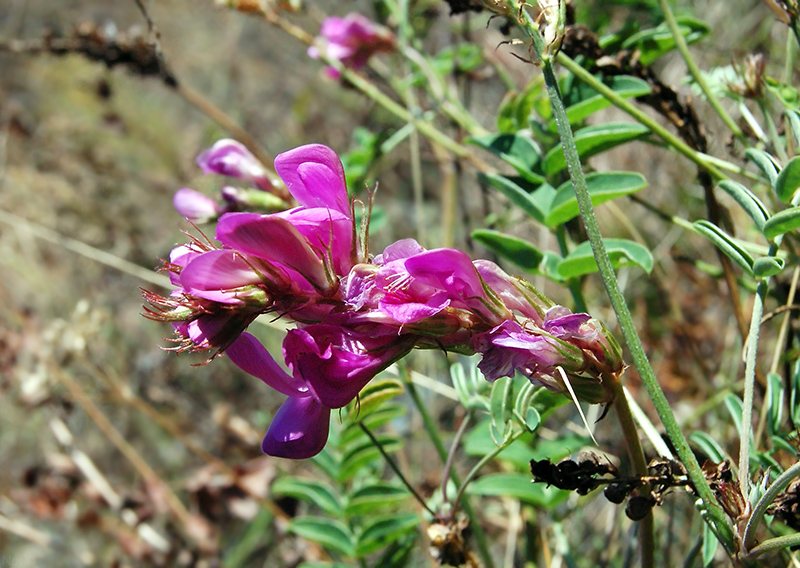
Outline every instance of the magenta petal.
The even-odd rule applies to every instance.
[[[224,249],[205,252],[190,260],[180,274],[180,283],[186,291],[196,296],[225,303],[233,303],[238,302],[233,292],[226,292],[249,285],[261,283],[261,278],[248,265],[242,258],[241,254],[231,250]]]
[[[445,308],[449,306],[451,302],[445,293],[437,293],[427,299],[424,303],[398,300],[390,296],[382,298],[379,302],[379,309],[401,324],[413,323],[435,315]]]
[[[404,264],[409,274],[421,283],[438,288],[446,290],[452,298],[464,300],[485,296],[479,276],[468,255],[455,249],[444,248],[426,251],[407,259]]]
[[[212,315],[207,314],[189,322],[185,330],[186,335],[190,338],[193,343],[198,346],[213,345],[215,339],[224,328],[230,318],[226,316]]]
[[[414,239],[413,238],[402,239],[386,247],[382,255],[379,255],[380,261],[376,256],[375,264],[386,264],[393,261],[408,258],[424,252],[426,250]]]
[[[278,365],[268,351],[255,337],[248,333],[244,333],[229,346],[225,352],[232,362],[245,372],[258,378],[277,391],[288,396],[297,396],[307,392],[307,388],[304,384],[287,373]]]
[[[350,218],[350,210],[344,172],[340,159],[334,151],[326,146],[318,144],[310,144],[288,151],[277,156],[274,161],[275,169],[286,185],[293,197],[303,206],[312,208],[321,207],[335,210]]]
[[[328,284],[322,261],[299,231],[288,221],[273,215],[262,215],[251,213],[229,213],[221,217],[216,230],[216,238],[226,245],[250,255],[294,269],[318,289],[327,288]]]
[[[198,155],[196,162],[205,174],[214,173],[255,182],[261,184],[265,181],[266,170],[259,160],[241,143],[231,139],[221,139],[210,148]]]
[[[201,254],[201,253],[186,245],[181,245],[175,248],[170,252],[169,263],[182,270],[187,265],[189,261]],[[180,275],[177,271],[171,270],[169,272],[170,283],[175,286],[181,286]]]
[[[310,245],[319,251],[329,251],[335,272],[340,275],[346,275],[352,266],[351,254],[353,231],[353,224],[351,219],[335,210],[324,208],[308,208],[300,207],[291,210],[273,214],[274,216],[287,220],[304,236]]]
[[[285,338],[283,348],[286,361],[296,376],[301,376],[319,401],[327,407],[338,408],[347,405],[373,377],[409,351],[413,340],[406,337],[401,338],[393,334],[380,336],[376,333],[360,333],[333,325],[313,324],[300,329],[290,330]]]
[[[173,199],[173,205],[178,213],[193,223],[204,223],[216,217],[218,212],[216,203],[209,197],[201,193],[189,188],[182,188],[175,193]]]
[[[313,457],[323,449],[327,441],[329,429],[330,415],[330,409],[323,406],[313,398],[314,397],[291,397],[284,402],[278,410],[262,443],[262,451],[266,454],[271,456],[292,459],[303,459]]]

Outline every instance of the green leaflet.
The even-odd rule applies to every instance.
[[[610,123],[586,127],[576,131],[574,137],[579,156],[584,159],[636,139],[642,138],[650,132],[648,128],[638,123],[626,123]],[[548,176],[552,176],[566,168],[566,160],[564,156],[562,146],[559,144],[550,150],[546,155],[542,164],[544,173]]]
[[[653,257],[649,250],[640,244],[624,239],[604,239],[604,243],[614,268],[635,265],[640,267],[649,274],[653,268]],[[565,278],[570,278],[584,275],[599,271],[589,241],[579,245],[564,258],[558,266],[559,273]]]

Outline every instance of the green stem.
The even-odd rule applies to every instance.
[[[406,389],[418,410],[422,418],[424,426],[443,463],[447,463],[448,452],[439,433],[438,427],[427,409],[410,377],[408,370],[405,366],[400,365],[401,375],[403,377]],[[496,568],[490,551],[487,537],[476,513],[468,500],[464,499],[462,503],[462,507],[470,521],[470,527],[478,547],[478,551],[486,568]],[[462,481],[454,469],[449,473],[456,485],[460,486]]]
[[[388,454],[380,442],[361,420],[357,423],[361,429],[369,438],[372,443],[379,451],[387,463],[393,471],[399,478],[409,491],[422,506],[432,517],[436,516],[435,512],[431,509],[410,483],[394,461]]]
[[[619,288],[611,263],[604,245],[588,190],[577,150],[550,58],[541,60],[544,77],[571,179],[575,190],[582,218],[607,292],[618,319],[622,332],[642,381],[673,445],[684,466],[695,490],[700,498],[698,505],[717,536],[731,555],[735,552],[734,537],[726,516],[716,499],[704,476],[701,468],[679,426],[649,362],[624,298]],[[530,15],[518,5],[522,19],[521,23],[533,40],[533,46],[541,59],[544,51],[543,41]],[[570,70],[583,80],[591,75],[561,53],[557,59],[568,62]],[[676,138],[677,145],[689,151],[684,154],[697,162],[702,162],[693,150]],[[613,97],[622,100],[613,91]],[[605,91],[611,90],[603,85]],[[703,161],[702,166],[709,169]]]
[[[456,451],[470,421],[472,416],[472,411],[469,411],[463,419],[456,433],[445,464],[442,480],[441,490],[443,503],[448,503],[447,484],[453,470],[453,464],[455,459]],[[455,503],[457,507],[458,498],[456,499]]]
[[[626,443],[629,455],[638,476],[648,476],[647,464],[634,419],[619,377],[613,376],[604,378],[605,381],[611,381],[615,392],[614,406]],[[653,567],[655,547],[654,536],[654,522],[652,510],[641,520],[641,540],[642,568]]]
[[[779,476],[765,492],[755,505],[752,513],[746,525],[743,540],[744,547],[743,556],[752,558],[766,551],[755,553],[768,543],[780,539],[771,539],[750,550],[750,546],[755,542],[756,534],[756,530],[768,507],[775,499],[779,493],[788,487],[791,482],[800,475],[800,463],[796,463]],[[800,535],[789,535],[796,538],[800,538]],[[777,547],[771,547],[768,550],[773,550]]]
[[[759,282],[754,300],[749,331],[746,341],[747,350],[746,354],[743,399],[742,422],[742,429],[740,443],[739,468],[739,484],[742,495],[747,499],[749,492],[749,481],[750,477],[749,464],[750,443],[752,434],[752,418],[758,342],[764,303],[769,286],[769,278],[765,278]],[[776,257],[782,238],[778,237],[770,247],[768,256]]]
[[[567,284],[575,304],[575,312],[587,312],[587,306],[581,290],[580,282],[578,278],[568,278]],[[555,233],[561,256],[565,257],[569,254],[569,250],[566,239],[565,230],[563,225],[559,225],[556,229]]]
[[[767,540],[750,550],[747,555],[747,559],[753,559],[766,553],[784,549],[789,549],[800,545],[800,533],[793,533],[795,534],[772,538]]]
[[[632,117],[638,122],[646,126],[656,135],[677,151],[702,168],[708,171],[711,176],[717,179],[724,179],[728,177],[705,158],[703,154],[696,151],[678,137],[670,132],[648,115],[622,97],[600,81],[571,58],[563,53],[559,53],[557,61],[582,81],[605,98],[615,106]]]
[[[740,140],[745,141],[745,137],[743,133],[736,123],[722,106],[718,98],[714,95],[689,51],[688,46],[671,9],[667,0],[659,0],[659,5],[677,48],[684,60],[691,75],[704,94],[707,100],[736,138]]]
[[[499,446],[497,447],[491,452],[482,457],[480,461],[474,466],[466,476],[460,486],[457,494],[454,500],[454,504],[457,505],[462,497],[468,485],[485,465],[528,431],[521,429],[512,435]]]
[[[767,134],[775,152],[779,160],[785,164],[789,159],[786,153],[784,145],[781,141],[776,126],[764,97],[757,99],[757,103],[764,119],[767,129]]]

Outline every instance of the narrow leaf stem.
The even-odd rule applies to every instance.
[[[724,179],[728,177],[705,158],[705,155],[696,151],[678,137],[670,132],[651,117],[622,97],[600,81],[571,58],[562,52],[557,56],[557,62],[562,65],[583,82],[599,93],[615,106],[632,117],[638,122],[649,128],[652,132],[677,151],[702,168],[706,170],[716,179]]]
[[[680,30],[676,19],[667,0],[659,0],[659,5],[677,48],[684,60],[691,75],[704,94],[707,100],[736,138],[743,141],[745,137],[742,131],[728,113],[722,106],[719,100],[710,89],[694,59],[689,51],[688,46],[684,37]]]
[[[447,486],[453,466],[456,452],[461,439],[470,421],[472,415],[471,411],[465,415],[456,433],[445,463],[444,472],[442,478],[442,487],[441,485],[442,500],[444,503],[448,503]]]
[[[800,475],[800,463],[796,463],[779,476],[765,492],[757,502],[749,519],[745,528],[744,537],[744,555],[751,557],[757,556],[756,551],[765,545],[767,541],[752,549],[749,547],[755,542],[756,530],[769,505],[773,502],[779,493],[788,487],[791,481]],[[800,538],[800,535],[790,535],[792,536]]]
[[[405,366],[400,365],[401,375],[404,379],[406,388],[421,416],[425,429],[434,445],[443,463],[447,463],[448,452],[439,433],[438,428],[410,378],[410,374]],[[488,540],[478,516],[466,497],[461,504],[463,509],[470,521],[470,527],[478,547],[478,551],[486,568],[496,568],[490,550]],[[461,485],[460,477],[453,468],[449,473],[454,483],[459,486]]]
[[[714,532],[730,553],[735,551],[733,533],[725,515],[708,484],[698,462],[681,430],[649,362],[624,298],[621,292],[605,247],[588,190],[577,150],[551,61],[542,57],[544,50],[543,40],[534,21],[522,6],[517,5],[521,18],[520,23],[532,38],[534,48],[542,61],[542,69],[568,168],[576,193],[582,218],[608,295],[616,313],[622,332],[642,381],[673,445],[684,466],[695,490],[700,498],[699,505]],[[560,53],[558,60],[564,62],[566,67],[583,81],[587,76],[596,83],[591,75],[569,58]],[[690,148],[667,132],[670,138],[675,140],[676,148],[684,148],[683,154],[708,169],[709,165],[703,162]],[[616,99],[620,99],[616,93],[610,92]],[[643,114],[635,108],[637,116]],[[604,86],[604,91],[611,91]],[[647,122],[654,122],[647,117]],[[596,89],[605,96],[603,91]]]
[[[468,485],[475,477],[483,467],[519,438],[526,433],[526,429],[521,429],[510,436],[499,446],[498,446],[491,452],[482,457],[480,461],[471,469],[461,483],[457,494],[454,500],[454,504],[458,504],[463,495]]]
[[[380,442],[362,421],[359,421],[358,424],[361,429],[369,438],[372,443],[379,451],[389,466],[409,491],[425,510],[434,518],[436,513],[429,507],[425,501],[410,483],[394,461],[385,450]]]
[[[749,467],[750,445],[752,434],[752,417],[758,342],[764,303],[769,285],[769,278],[765,278],[758,284],[751,316],[750,329],[746,341],[746,350],[742,419],[742,429],[740,441],[739,466],[739,482],[740,490],[745,499],[748,500],[750,475]],[[775,257],[781,240],[780,238],[770,247],[769,256]],[[756,516],[757,507],[748,523],[748,529],[755,519],[756,525],[763,512]],[[748,542],[745,536],[745,548],[747,550]],[[768,491],[759,503],[768,495]]]

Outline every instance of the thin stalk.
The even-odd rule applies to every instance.
[[[667,0],[659,0],[659,5],[677,48],[684,60],[691,75],[704,94],[707,100],[736,138],[740,140],[745,141],[745,137],[743,133],[736,123],[722,106],[719,100],[711,90],[689,51],[688,46],[671,9]]]
[[[326,64],[336,69],[344,80],[389,112],[404,122],[411,123],[421,133],[432,141],[445,148],[456,156],[467,160],[481,172],[490,172],[495,170],[474,154],[472,149],[454,140],[442,132],[433,124],[415,117],[403,106],[385,94],[368,80],[357,72],[346,68],[337,60],[328,57],[324,50],[320,50],[320,59]],[[276,12],[268,10],[260,14],[269,22],[278,27],[291,36],[308,45],[313,43],[314,37],[295,25],[287,21]]]
[[[568,278],[567,284],[575,304],[575,312],[587,312],[587,306],[580,286],[580,282],[578,278]],[[560,224],[556,229],[555,233],[561,256],[565,257],[569,254],[569,249],[567,244],[564,226]]]
[[[640,376],[670,439],[687,471],[688,476],[700,499],[699,506],[717,536],[731,554],[735,552],[735,545],[732,531],[724,512],[718,503],[673,413],[650,364],[623,295],[620,290],[598,225],[575,143],[551,61],[543,58],[544,46],[536,24],[531,17],[521,6],[517,5],[521,16],[520,22],[532,38],[534,48],[542,61],[542,69],[571,179],[575,190],[581,214],[607,293],[616,313],[622,332]],[[567,62],[570,68],[582,81],[587,75],[596,83],[591,75],[569,58],[560,53],[557,60]],[[676,146],[686,149],[685,155],[708,169],[709,165],[703,162],[694,151],[676,138]],[[621,100],[613,91],[614,98]],[[605,91],[611,90],[603,85]],[[642,114],[636,109],[636,115]],[[718,175],[722,175],[714,168]]]
[[[583,82],[600,94],[615,106],[632,117],[638,122],[646,126],[656,135],[677,151],[702,168],[708,171],[711,176],[718,180],[728,178],[721,171],[706,159],[703,154],[696,151],[649,116],[608,87],[568,56],[562,52],[558,54],[557,61]]]
[[[423,184],[421,167],[419,133],[415,128],[409,137],[409,157],[411,172],[412,191],[415,211],[417,239],[420,243],[426,243],[425,229]],[[413,33],[409,20],[409,5],[408,0],[399,0],[396,4],[392,2],[387,3],[394,8],[395,14],[399,21],[399,41],[403,51],[410,48],[410,43]],[[401,96],[404,100],[409,116],[418,116],[420,112],[413,84],[409,84]],[[405,66],[405,76],[411,76],[411,67],[407,62]]]
[[[775,349],[773,353],[773,358],[770,366],[769,373],[776,373],[781,359],[785,352],[783,348],[788,330],[790,319],[792,306],[800,277],[800,266],[796,266],[794,270],[786,302],[784,314],[775,343]],[[767,416],[767,406],[770,400],[765,396],[763,401],[755,436],[754,444],[756,450],[758,447],[766,426]],[[762,325],[765,323],[762,318]]]
[[[769,278],[764,278],[758,285],[753,306],[749,331],[745,344],[746,350],[742,419],[742,429],[740,442],[739,465],[739,485],[742,496],[747,499],[749,492],[750,473],[749,468],[750,442],[752,431],[752,417],[758,342],[764,303],[769,285]],[[772,244],[769,256],[774,256],[778,248],[778,244]]]
[[[468,485],[485,465],[528,431],[521,429],[513,434],[499,446],[489,453],[482,457],[480,461],[470,470],[464,479],[460,484],[458,492],[454,499],[454,503],[457,505],[462,497]]]
[[[752,549],[749,552],[746,556],[747,559],[753,559],[766,553],[784,549],[788,551],[791,548],[797,547],[800,543],[800,533],[794,533],[794,534],[768,539]]]
[[[198,91],[188,86],[182,82],[178,82],[173,88],[176,93],[226,130],[236,139],[246,146],[264,166],[268,178],[276,195],[282,199],[287,200],[292,199],[282,180],[277,175],[273,168],[273,157],[265,151],[257,141],[245,129],[241,127],[228,115]]]
[[[120,451],[147,483],[163,492],[164,501],[168,509],[187,531],[187,535],[193,522],[191,513],[171,488],[107,418],[75,380],[54,365],[50,367],[51,374],[61,382],[73,398],[83,409],[90,418],[116,448]]]
[[[756,530],[769,505],[773,502],[779,493],[788,487],[793,480],[800,475],[800,463],[796,463],[779,476],[760,498],[755,505],[746,525],[743,540],[743,555],[747,557],[752,557],[754,552],[766,543],[763,543],[757,547],[750,549],[756,538]],[[800,535],[791,535],[797,537]]]
[[[766,124],[768,137],[773,148],[780,162],[785,163],[789,161],[784,145],[781,141],[777,128],[767,105],[765,98],[763,97],[757,99],[757,103]]]
[[[443,503],[448,503],[447,488],[447,484],[453,469],[453,464],[455,457],[456,451],[460,443],[460,441],[472,416],[471,410],[463,419],[456,433],[447,458],[444,468],[444,472],[442,478],[441,490]]]
[[[433,517],[437,514],[429,507],[425,501],[414,488],[396,464],[388,454],[380,442],[361,420],[357,423],[361,429],[369,438],[372,443],[379,451],[389,466],[409,491],[425,510]]]
[[[406,389],[411,397],[421,416],[426,430],[438,453],[443,463],[446,463],[448,454],[434,420],[419,395],[414,384],[411,380],[408,369],[401,365],[401,376],[403,377]],[[487,537],[480,523],[479,518],[469,501],[465,498],[461,504],[463,509],[470,521],[470,527],[478,547],[478,551],[486,568],[496,568],[491,554]],[[454,468],[449,474],[456,485],[461,486],[461,480]]]
[[[0,222],[10,225],[21,231],[26,231],[38,238],[58,246],[123,273],[157,286],[168,289],[171,285],[168,277],[154,272],[151,268],[146,268],[62,234],[25,219],[9,212],[0,209]]]
[[[638,476],[648,476],[647,463],[631,410],[621,382],[617,376],[603,377],[607,381],[611,381],[615,392],[615,397],[613,405],[619,421],[630,457]],[[655,546],[654,539],[654,522],[652,510],[641,520],[640,532],[641,538],[641,562],[642,568],[653,567]]]

